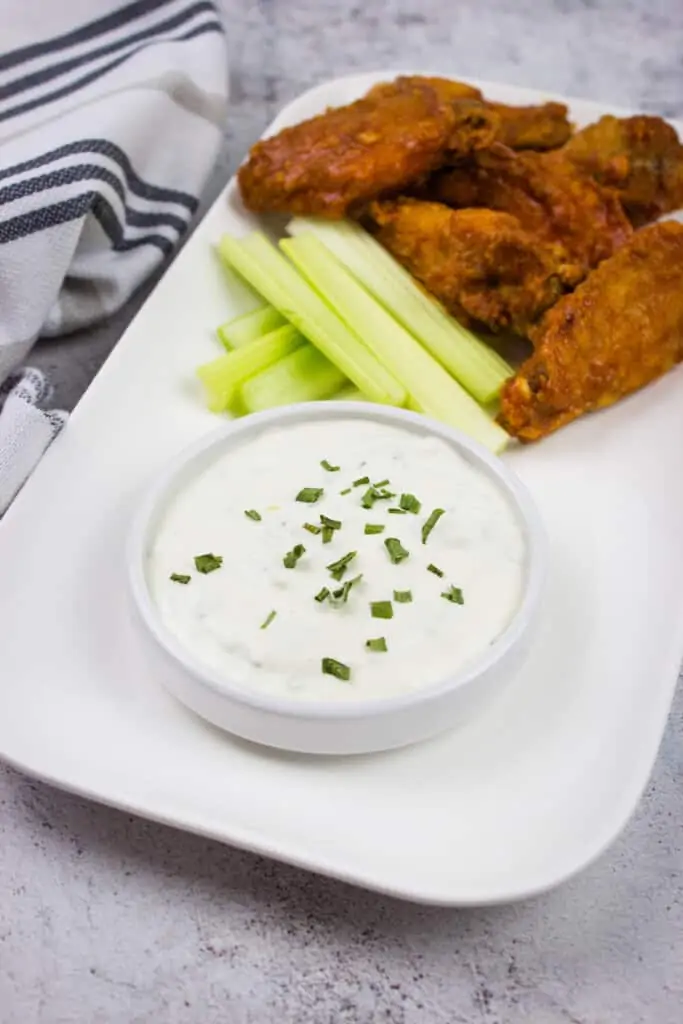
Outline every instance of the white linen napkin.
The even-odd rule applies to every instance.
[[[139,0],[123,5],[108,0],[20,0],[0,0],[4,45],[13,47],[0,55],[0,386],[19,368],[38,336],[57,336],[100,321],[120,307],[175,246],[187,228],[221,143],[227,104],[227,59],[222,24],[213,0]],[[49,388],[32,370],[5,386],[0,423],[0,516],[66,417],[40,412]]]

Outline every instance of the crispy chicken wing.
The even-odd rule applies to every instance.
[[[397,93],[409,93],[416,89],[420,90],[426,86],[434,90],[444,102],[450,102],[464,100],[482,100],[483,96],[479,89],[466,83],[455,80],[432,76],[400,76],[389,82],[382,82],[372,88],[367,94],[367,98],[376,100],[394,96]]]
[[[515,218],[507,214],[483,209],[453,211],[442,204],[403,199],[373,203],[370,210],[378,240],[460,321],[486,327],[492,331],[515,331],[523,334],[563,292],[572,275],[561,247],[545,244],[524,230]]]
[[[662,222],[641,230],[613,256],[601,264],[572,294],[564,296],[545,316],[532,335],[536,350],[502,389],[500,423],[513,435],[524,441],[535,441],[589,411],[607,406],[659,377],[683,359],[683,225],[673,222]]]
[[[496,103],[488,104],[500,118],[497,140],[512,149],[550,150],[563,146],[571,136],[572,126],[568,119],[568,111],[565,105],[553,101],[535,106],[512,106]]]
[[[631,236],[632,229],[616,196],[579,172],[558,153],[516,153],[501,144],[495,145],[463,161],[455,168],[438,171],[418,190],[419,194],[454,207],[485,207],[513,214],[526,229],[547,241],[561,243],[577,265],[576,280],[581,279],[591,268],[610,255]]]
[[[431,172],[452,155],[462,155],[491,142],[497,125],[497,116],[461,94],[479,91],[445,80],[412,78],[377,86],[367,97],[294,126],[256,144],[237,175],[244,204],[253,211],[322,215],[335,220],[360,210],[370,199],[401,189]]]
[[[594,177],[597,182],[616,190],[634,226],[642,226],[666,212],[683,206],[683,148],[673,127],[659,117],[641,115],[627,118],[619,118],[609,115],[579,131],[561,151],[576,167]]]

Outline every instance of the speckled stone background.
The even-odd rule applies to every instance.
[[[84,802],[0,768],[0,1023],[14,1024],[376,1024],[681,1024],[683,1015],[683,704],[679,694],[650,785],[631,825],[599,862],[553,893],[518,906],[461,912],[420,908],[366,893]],[[352,70],[411,65],[521,84],[683,116],[683,0],[384,0],[260,0],[224,0],[231,52],[233,97],[224,150],[204,204],[213,199],[247,148],[283,103],[314,82]],[[52,372],[60,404],[72,408],[144,297],[99,329],[39,348],[35,361]]]

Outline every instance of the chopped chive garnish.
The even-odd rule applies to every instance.
[[[399,503],[401,508],[406,511],[417,514],[421,511],[421,503],[413,494],[405,493],[401,495]]]
[[[351,669],[346,665],[332,658],[324,657],[322,660],[322,670],[323,674],[328,674],[342,681],[349,681],[351,674]]]
[[[422,543],[426,544],[429,535],[441,517],[445,513],[444,509],[437,508],[432,511],[423,525],[421,529]]]
[[[299,502],[308,503],[316,503],[322,496],[324,492],[324,488],[305,487],[298,493],[295,500]]]
[[[222,566],[223,560],[222,556],[217,556],[210,553],[195,556],[194,561],[197,571],[203,574],[207,574],[218,569]]]
[[[317,525],[308,523],[304,523],[303,528],[312,534],[319,535],[322,531],[322,527]]]
[[[328,527],[334,530],[339,530],[342,526],[342,522],[338,520],[332,519],[322,514],[320,516],[320,520],[323,527]]]
[[[350,580],[346,581],[342,586],[342,587],[332,592],[332,599],[339,603],[346,603],[348,599],[348,595],[352,587],[362,579],[362,574],[359,575]]]
[[[333,538],[334,534],[334,528],[325,525],[322,529],[322,540],[323,544],[330,543]]]
[[[385,652],[388,650],[386,640],[383,636],[378,638],[368,639],[365,644],[366,648],[374,652]]]
[[[172,573],[170,576],[170,580],[177,583],[182,584],[188,584],[192,576],[185,574]]]
[[[361,498],[361,506],[368,509],[373,507],[374,503],[379,500],[388,500],[396,496],[393,493],[386,490],[371,486]]]
[[[260,627],[261,630],[265,630],[273,621],[277,614],[276,610],[272,610],[268,615]]]
[[[329,460],[323,459],[320,464],[326,471],[331,472],[336,472],[340,470],[340,466],[335,466],[329,463]]]
[[[257,510],[251,509],[244,512],[245,516],[255,521],[262,521],[262,516]]]
[[[314,598],[318,603],[322,603],[328,598],[330,597],[330,592],[327,587],[323,587]]]
[[[435,575],[440,578],[444,576],[444,572],[434,564],[430,563],[427,567],[427,570]]]
[[[347,495],[351,493],[352,493],[352,488],[346,488],[340,492],[340,495]]]
[[[411,590],[401,591],[394,590],[393,593],[394,600],[398,603],[411,603],[413,599]]]
[[[340,581],[342,578],[351,561],[356,557],[357,553],[356,551],[351,551],[336,561],[327,565],[326,567],[330,572],[332,576],[335,580]]]
[[[367,523],[364,528],[364,534],[369,535],[379,534],[385,531],[385,525],[381,524],[377,524]]]
[[[370,602],[371,615],[375,618],[388,619],[393,618],[393,610],[392,601],[385,601]]]
[[[390,483],[389,479],[384,479],[384,480],[374,483],[373,486],[378,489],[386,487]]]
[[[384,543],[392,563],[397,564],[409,557],[409,552],[405,549],[397,538],[387,538]]]
[[[370,479],[368,476],[364,476],[353,481],[353,487],[363,486],[370,483]]]
[[[398,507],[393,507],[389,509],[388,508],[388,513],[391,514],[400,514],[402,515],[407,514],[406,510]]]
[[[370,509],[373,507],[376,500],[376,492],[374,488],[370,487],[363,495],[361,499],[361,504],[363,508]]]
[[[283,557],[283,565],[289,569],[293,569],[306,550],[303,544],[298,544]]]
[[[441,596],[452,603],[463,605],[464,603],[464,597],[461,589],[452,585],[451,585],[448,590],[442,593]]]

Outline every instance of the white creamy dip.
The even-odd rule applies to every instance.
[[[515,511],[497,484],[443,440],[374,421],[337,419],[272,428],[226,452],[184,486],[167,508],[151,545],[147,570],[151,591],[164,623],[194,658],[233,684],[276,697],[320,701],[388,698],[445,680],[483,651],[506,627],[520,604],[524,579],[525,542]],[[354,480],[367,476],[373,484],[389,479],[386,489],[396,497],[376,500],[371,510],[361,506],[369,485],[352,486]],[[302,524],[320,525],[321,514],[342,523],[328,544]],[[209,553],[222,558],[221,567],[202,575],[193,558]],[[351,671],[348,681],[323,672],[322,661],[333,658]],[[363,578],[348,589],[347,599],[314,600],[321,590],[338,591],[361,573]],[[421,504],[419,513],[393,514],[403,494],[413,495]],[[339,581],[325,567],[353,551],[357,552]],[[295,500],[302,488],[324,488],[324,495],[313,504]],[[408,556],[393,564],[385,544],[388,539],[398,540]],[[370,603],[391,601],[392,619],[372,617]],[[445,510],[423,544],[421,531],[434,508]],[[298,545],[306,547],[293,568],[286,568],[282,559]],[[366,649],[367,640],[385,640],[387,651]],[[383,533],[365,534],[365,524],[384,525]],[[393,592],[410,592],[412,601],[401,604]],[[188,583],[171,581],[171,574],[191,577]],[[340,469],[331,473],[320,464],[324,460]],[[250,519],[244,511],[253,509],[262,519]],[[426,568],[431,564],[443,573],[442,578]]]

